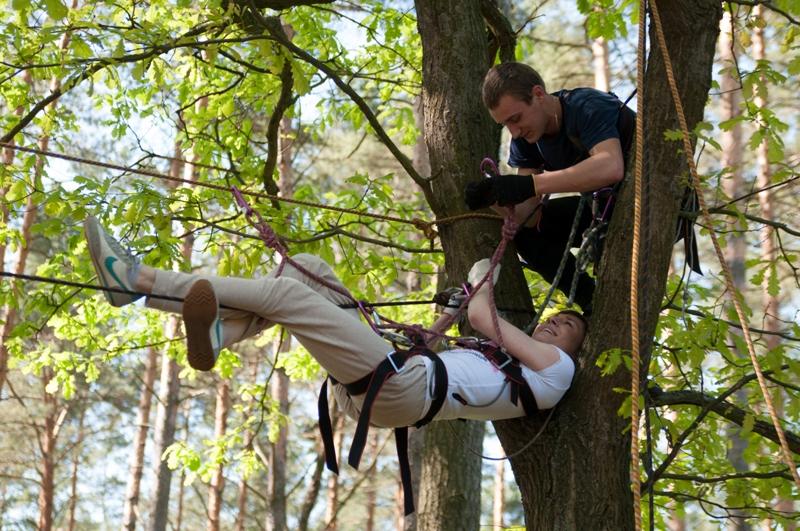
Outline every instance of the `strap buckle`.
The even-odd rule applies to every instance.
[[[395,349],[386,355],[395,373],[401,373],[404,368],[404,363],[399,364],[394,360],[392,356],[399,353]]]
[[[498,348],[492,352],[491,357],[497,369],[501,370],[509,364],[513,362],[514,358],[510,355],[503,349]],[[506,359],[501,363],[497,358],[498,354],[504,355]]]

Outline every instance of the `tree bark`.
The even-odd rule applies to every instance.
[[[78,472],[80,463],[81,451],[83,449],[84,429],[84,425],[86,412],[85,407],[81,407],[78,420],[78,426],[75,445],[73,452],[71,477],[70,478],[70,493],[68,509],[67,526],[68,531],[74,531],[76,528],[76,512],[78,497],[77,487],[78,479]]]
[[[142,383],[136,421],[137,429],[133,444],[133,452],[130,460],[128,482],[126,490],[122,527],[127,531],[135,531],[138,517],[139,505],[140,486],[144,468],[144,457],[149,427],[149,420],[152,402],[157,363],[157,350],[149,346],[143,373]]]
[[[366,521],[364,531],[375,531],[375,518],[377,499],[377,486],[376,481],[377,471],[377,467],[372,467],[366,472],[368,476],[366,482],[366,499],[365,503]],[[377,461],[378,453],[378,436],[374,429],[369,435],[368,450],[368,455],[371,455],[373,460]]]
[[[480,99],[480,83],[490,64],[487,58],[489,53],[480,1],[428,1],[415,1],[418,27],[423,46],[423,80],[422,103],[425,136],[431,171],[427,196],[430,206],[437,218],[463,213],[467,209],[461,199],[465,183],[480,177],[479,164],[484,156],[497,157],[500,128],[493,124]],[[482,448],[483,423],[436,422],[425,429],[425,450],[417,511],[418,529],[477,529],[480,524],[480,494],[481,460],[465,448]],[[476,260],[490,256],[499,240],[499,224],[491,221],[471,219],[467,221],[437,227],[445,254],[447,285],[460,283]],[[518,287],[525,284],[518,266],[512,276]],[[502,281],[497,291],[503,295],[511,284]]]
[[[494,529],[504,529],[505,495],[505,464],[503,459],[495,462],[495,474],[494,483],[492,520]]]
[[[559,405],[548,426],[534,447],[510,460],[522,492],[528,528],[537,529],[631,529],[634,523],[629,478],[630,462],[629,419],[618,417],[617,412],[625,396],[613,390],[630,387],[630,373],[622,368],[609,376],[601,376],[594,363],[600,354],[614,348],[630,349],[629,287],[632,235],[632,180],[629,176],[622,188],[610,227],[601,264],[590,327],[572,389]],[[664,62],[657,44],[652,44],[645,79],[644,110],[645,125],[643,194],[639,281],[639,311],[642,378],[646,379],[653,334],[658,317],[673,245],[674,228],[688,173],[687,164],[677,145],[664,141],[664,130],[678,128],[673,101],[666,82]],[[708,0],[662,1],[658,3],[679,91],[690,130],[701,119],[709,87],[721,9],[719,3]],[[509,421],[495,424],[508,453],[531,437],[539,422]],[[651,30],[650,42],[657,42]]]
[[[53,370],[48,367],[42,369],[41,379],[45,409],[44,425],[39,434],[39,445],[41,453],[40,472],[39,470],[41,480],[38,498],[38,507],[39,511],[38,526],[38,531],[51,531],[53,523],[53,508],[55,477],[55,452],[58,417],[57,398],[45,389],[53,375]]]
[[[220,527],[220,514],[223,501],[224,477],[222,464],[219,464],[212,478],[209,488],[208,514],[207,531],[219,531]],[[215,422],[215,440],[224,437],[226,430],[228,413],[230,405],[230,381],[222,377],[217,384],[216,395]]]
[[[768,144],[766,138],[757,147],[757,188],[764,191],[758,193],[758,199],[761,210],[761,216],[765,219],[774,220],[773,197],[773,192],[767,188],[771,183],[771,170],[768,154]],[[764,329],[768,332],[777,333],[780,328],[779,319],[781,302],[779,296],[771,294],[768,289],[769,279],[765,277],[762,295],[762,299],[764,310]],[[778,262],[778,256],[775,230],[770,224],[764,224],[760,230],[761,252],[761,259],[766,264],[774,264]],[[761,25],[755,23],[752,36],[753,60],[760,61],[766,59],[764,30]],[[795,507],[795,501],[790,498],[780,498],[775,505],[776,510],[792,513]],[[754,103],[759,109],[767,107],[767,95],[758,84],[754,94]],[[780,340],[777,335],[765,334],[765,340],[767,351],[778,347]],[[781,415],[783,408],[783,394],[779,386],[774,397],[777,414]],[[753,18],[759,20],[762,16],[762,6],[758,5],[753,8]],[[796,522],[786,522],[785,527],[786,531],[794,531],[798,528]]]
[[[162,458],[163,453],[175,440],[176,421],[180,387],[179,374],[180,368],[175,360],[171,359],[165,349],[162,355],[162,363],[159,390],[159,396],[154,436],[154,455],[156,464],[155,477],[154,506],[148,527],[152,531],[164,531],[168,523],[170,488],[172,472]],[[180,323],[176,317],[172,316],[167,321],[168,331],[167,336],[173,338],[179,336]]]
[[[271,464],[268,489],[270,508],[267,515],[267,529],[271,531],[283,531],[287,529],[287,506],[286,489],[288,442],[288,426],[281,426],[277,440],[273,443],[270,455]],[[292,160],[294,132],[290,118],[282,117],[279,123],[277,158],[279,177],[278,189],[283,197],[292,197],[294,188]],[[276,369],[270,382],[272,399],[278,403],[280,415],[289,415],[289,393],[290,381],[284,369]],[[292,339],[287,330],[283,330],[276,346],[276,359],[290,351]],[[285,26],[284,30],[290,39],[294,31]]]
[[[720,24],[720,35],[718,44],[719,58],[722,68],[720,79],[720,121],[730,120],[740,115],[741,96],[735,56],[733,50],[733,30],[731,13],[725,11]],[[721,166],[728,169],[722,184],[722,189],[728,198],[736,197],[743,192],[744,181],[741,168],[742,136],[741,126],[737,124],[731,128],[720,132],[721,158]],[[730,267],[734,285],[740,293],[745,287],[745,265],[746,242],[741,231],[738,218],[733,218],[729,231],[725,251],[725,258]],[[735,426],[730,426],[726,431],[731,443],[727,453],[728,460],[737,472],[745,472],[749,468],[744,455],[748,442],[740,436],[741,430]],[[731,509],[731,526],[733,531],[751,531],[752,528],[746,520],[746,511]],[[740,405],[747,402],[747,391],[743,388],[735,393],[736,400]],[[747,357],[747,353],[740,352],[734,346],[735,353],[743,362]],[[741,335],[735,328],[731,333]]]

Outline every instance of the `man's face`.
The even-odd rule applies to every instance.
[[[523,138],[529,143],[535,143],[543,136],[549,117],[545,111],[543,103],[547,95],[539,85],[532,88],[532,98],[530,104],[514,96],[507,94],[501,97],[497,106],[488,111],[495,122],[508,128],[512,138]]]
[[[542,342],[554,345],[568,353],[575,354],[577,353],[582,343],[586,333],[586,327],[582,320],[577,316],[567,313],[559,313],[538,325],[532,334],[532,338]]]

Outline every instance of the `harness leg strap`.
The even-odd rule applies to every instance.
[[[396,446],[399,464],[404,497],[404,514],[407,516],[415,511],[413,495],[413,489],[409,459],[408,454],[408,427],[401,427],[394,430]]]
[[[329,413],[328,393],[327,378],[323,381],[318,400],[318,407],[319,429],[323,444],[326,466],[329,470],[338,475],[339,473],[335,447],[333,439],[333,430]]]

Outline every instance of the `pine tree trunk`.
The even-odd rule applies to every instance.
[[[366,516],[365,531],[375,531],[375,517],[377,501],[377,467],[372,467],[366,472],[368,476],[366,482],[365,494],[366,496],[365,506]],[[378,454],[378,437],[375,429],[369,434],[368,451],[368,455],[371,455],[373,460],[377,460]]]
[[[220,513],[223,501],[224,477],[222,464],[219,464],[212,478],[209,488],[208,511],[208,518],[207,531],[219,531],[220,527]],[[219,439],[225,436],[230,400],[230,380],[222,377],[217,384],[216,395],[215,422],[215,431],[214,435],[215,439]]]
[[[155,476],[154,507],[150,517],[149,527],[150,531],[164,531],[168,525],[170,491],[172,472],[162,458],[163,453],[175,440],[176,421],[180,387],[179,374],[180,368],[176,362],[169,357],[166,348],[162,355],[158,405],[154,434],[154,456],[156,464]],[[168,330],[167,337],[171,338],[180,337],[180,322],[175,316],[169,316],[167,324]]]
[[[757,151],[758,174],[757,179],[757,188],[764,191],[758,192],[758,199],[761,210],[761,215],[764,219],[773,220],[773,195],[771,190],[767,189],[771,182],[771,171],[768,155],[768,144],[765,138],[759,145]],[[771,350],[779,346],[780,340],[777,334],[780,329],[779,316],[781,308],[781,302],[778,295],[770,294],[768,288],[769,278],[765,278],[762,296],[764,311],[764,329],[769,333],[764,336],[767,350]],[[778,263],[778,250],[775,242],[776,236],[774,227],[764,223],[760,231],[761,251],[761,258],[764,263],[771,264]],[[765,59],[765,41],[763,27],[756,23],[753,27],[752,43],[754,60],[760,61]],[[778,500],[774,509],[788,513],[793,513],[795,506],[795,501],[790,498],[783,498]],[[767,106],[767,95],[757,86],[754,95],[754,103],[760,109]],[[781,416],[783,411],[784,397],[780,387],[778,387],[773,401],[776,406],[777,415]],[[753,8],[753,18],[759,20],[762,16],[763,7],[758,5]],[[798,528],[796,522],[788,522],[785,526],[785,531],[794,531]]]
[[[326,509],[324,519],[326,531],[336,531],[337,527],[338,502],[339,496],[339,480],[337,475],[332,473],[328,475],[326,491]],[[343,440],[345,419],[343,415],[339,415],[337,419],[331,419],[334,427],[334,444],[337,449],[341,449]],[[338,456],[341,462],[341,450],[339,450]]]
[[[731,15],[726,10],[720,23],[720,34],[718,46],[722,73],[720,77],[720,121],[730,120],[740,115],[741,97],[733,47],[733,31]],[[722,189],[728,198],[736,197],[743,191],[744,181],[741,168],[742,136],[741,126],[737,124],[731,128],[720,132],[721,156],[721,167],[730,169],[722,183]],[[734,219],[728,229],[727,245],[725,251],[725,259],[731,269],[734,285],[740,293],[745,287],[744,268],[746,242],[741,232],[736,232],[740,228],[738,219]],[[744,454],[747,447],[747,441],[741,437],[741,429],[737,426],[732,426],[726,429],[730,444],[727,454],[728,459],[735,470],[741,473],[746,472],[749,468]],[[732,509],[731,514],[731,527],[733,531],[752,531],[746,519],[746,511]],[[743,388],[735,393],[735,401],[741,405],[747,402],[748,392]],[[740,360],[745,361],[748,354],[737,350],[735,353]],[[742,335],[733,330],[733,334]]]
[[[246,522],[248,517],[247,503],[248,497],[248,484],[247,480],[243,478],[240,482],[238,491],[237,514],[235,525],[235,531],[244,531]],[[260,360],[260,356],[253,356],[250,366],[250,382],[255,383],[258,378],[258,373]],[[253,431],[247,430],[243,447],[249,449],[252,447],[253,440],[255,435]]]
[[[152,402],[157,363],[157,350],[149,346],[143,373],[136,423],[137,429],[133,444],[133,452],[130,459],[128,481],[126,492],[123,514],[122,528],[127,531],[135,531],[138,518],[140,487],[144,466],[144,457],[149,427],[149,420]]]
[[[608,44],[605,38],[599,37],[592,40],[591,46],[593,59],[594,83],[594,87],[599,90],[606,92],[610,90],[610,72],[608,56]]]
[[[270,496],[270,510],[267,515],[267,530],[272,531],[285,531],[287,527],[287,510],[286,487],[288,436],[288,426],[282,426],[277,439],[273,444],[270,456],[271,462],[268,491]],[[292,140],[294,133],[290,119],[283,117],[280,124],[278,142],[279,149],[278,164],[279,179],[278,184],[281,196],[288,197],[293,196]],[[284,369],[276,369],[270,383],[271,387],[272,399],[278,403],[280,414],[289,416],[289,379]],[[291,350],[291,338],[287,331],[283,331],[276,347],[277,356],[280,357]]]
[[[321,480],[324,469],[324,452],[321,437],[317,436],[317,457],[314,468],[308,483],[308,487],[299,511],[298,522],[297,527],[298,531],[308,531],[309,523],[311,513],[316,504],[321,488]],[[332,417],[332,425],[338,425],[338,420],[335,413]]]
[[[499,529],[504,528],[505,496],[505,463],[502,459],[495,463],[494,491],[493,494],[493,517],[492,519],[494,528]]]
[[[176,362],[168,356],[166,349],[162,358],[162,366],[159,390],[159,400],[155,436],[155,454],[157,463],[156,474],[156,488],[154,494],[154,506],[149,525],[149,531],[163,531],[167,527],[169,512],[169,501],[172,472],[162,458],[163,453],[175,440],[176,421],[180,387],[179,374],[181,369]],[[197,179],[196,169],[191,162],[184,166],[181,162],[181,141],[175,141],[175,154],[170,170],[170,176],[180,177],[182,172],[185,179],[192,181]],[[167,323],[167,337],[175,338],[182,336],[180,319],[175,316],[169,316]],[[195,236],[191,233],[184,240],[182,246],[182,256],[185,263],[190,264]],[[203,98],[197,104],[203,106]],[[190,162],[194,156],[190,153]]]
[[[58,423],[57,397],[45,390],[53,374],[52,368],[46,367],[42,369],[41,377],[45,415],[43,428],[39,432],[39,445],[41,453],[40,472],[41,482],[38,497],[38,508],[39,512],[38,525],[38,531],[50,531],[53,525],[55,470],[55,454]]]
[[[74,531],[76,528],[76,512],[78,497],[77,487],[79,466],[80,462],[81,452],[83,448],[84,430],[84,424],[86,411],[83,406],[79,414],[76,440],[73,451],[72,466],[70,481],[70,493],[68,509],[68,531]]]

